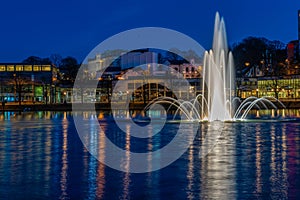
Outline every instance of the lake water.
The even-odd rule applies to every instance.
[[[205,129],[210,123],[201,123],[199,130],[188,130],[197,132],[194,142],[181,157],[170,165],[160,170],[146,173],[131,173],[121,172],[106,166],[93,157],[83,145],[77,133],[71,113],[63,112],[40,112],[19,114],[6,112],[4,115],[0,113],[0,199],[217,199],[258,199],[264,198],[285,199],[289,198],[295,199],[300,197],[300,130],[299,121],[271,122],[226,123],[218,143],[208,155],[202,158],[199,157],[199,150]],[[101,151],[101,138],[107,136],[114,143],[122,148],[137,152],[144,151],[153,151],[159,149],[171,141],[179,125],[178,123],[167,123],[160,134],[139,141],[125,134],[110,120],[102,120],[107,118],[103,113],[96,117],[101,118],[101,125],[103,132],[97,133],[96,143],[99,143],[99,154],[104,158],[110,156],[109,152]],[[88,112],[81,115],[87,119],[91,117]],[[153,130],[152,126],[147,126],[146,129]]]

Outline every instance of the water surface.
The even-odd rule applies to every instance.
[[[71,113],[61,112],[41,112],[16,114],[8,112],[0,116],[0,199],[130,199],[241,199],[268,198],[283,199],[300,197],[300,152],[299,125],[298,121],[264,123],[260,122],[242,123],[226,123],[218,143],[210,154],[200,160],[199,155],[199,148],[203,140],[208,123],[201,124],[199,130],[190,129],[191,133],[197,131],[196,139],[187,151],[176,161],[167,167],[157,171],[139,174],[121,172],[108,167],[100,163],[86,150],[78,136],[75,128]],[[166,124],[161,133],[149,138],[139,141],[135,138],[130,137],[130,124],[127,133],[122,132],[112,120],[102,120],[107,117],[101,113],[101,124],[103,131],[97,134],[93,142],[97,145],[102,160],[111,154],[103,150],[103,143],[101,139],[106,136],[119,147],[136,152],[154,151],[168,144],[174,136],[179,125],[175,123]],[[88,112],[82,115],[88,120],[91,116]],[[147,129],[150,133],[155,127],[148,126]],[[95,134],[91,128],[91,136]]]

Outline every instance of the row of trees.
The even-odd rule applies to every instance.
[[[274,91],[275,97],[278,98],[279,93],[281,89],[278,81],[281,76],[285,75],[288,68],[288,63],[286,62],[287,56],[287,50],[285,44],[277,40],[271,41],[265,38],[251,37],[247,37],[240,42],[233,45],[232,50],[234,56],[237,75],[237,77],[245,77],[248,71],[254,68],[260,70],[264,76],[272,77],[272,81],[270,83],[267,87]],[[237,86],[239,87],[241,83],[237,80]]]
[[[63,80],[67,80],[72,82],[75,80],[80,64],[74,57],[68,56],[64,58],[60,55],[58,54],[53,54],[48,58],[42,58],[34,56],[31,56],[22,61],[24,63],[41,65],[44,64],[54,64],[59,70],[61,75],[62,75],[61,79]]]
[[[283,65],[287,57],[286,45],[278,40],[271,41],[265,38],[251,37],[247,37],[240,42],[233,45],[232,50],[234,56],[235,64],[237,70],[240,74],[239,75],[243,76],[243,72],[247,71],[247,67],[248,68],[259,66],[268,66],[260,70],[264,70],[264,74],[268,76],[272,76],[279,75],[283,72]]]

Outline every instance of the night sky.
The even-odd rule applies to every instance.
[[[0,62],[20,62],[29,56],[33,55],[46,58],[55,53],[64,56],[73,56],[81,62],[91,50],[102,41],[109,37],[122,31],[134,28],[151,26],[169,28],[183,33],[193,38],[207,49],[211,48],[215,12],[219,11],[225,19],[229,45],[237,42],[248,36],[261,36],[273,40],[279,40],[285,43],[298,38],[297,29],[297,14],[300,4],[300,0],[253,0],[249,1],[239,0],[195,0],[191,1],[159,0],[124,0],[120,1],[114,0],[43,0],[18,0],[5,0],[0,3],[1,12],[0,23],[1,30],[0,37]]]

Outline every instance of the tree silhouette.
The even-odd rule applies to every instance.
[[[73,83],[75,81],[76,77],[77,74],[80,66],[75,58],[69,56],[61,60],[61,64],[59,68],[61,73],[63,73],[63,80],[65,80],[69,81]]]
[[[284,72],[275,67],[279,63],[284,63],[286,58],[286,54],[285,45],[281,42],[277,40],[271,41],[265,38],[247,37],[238,43],[233,45],[232,50],[234,56],[234,60],[237,71],[241,73],[240,76],[243,76],[250,68],[255,67],[261,67],[261,70],[263,70],[265,75],[270,75],[270,72],[276,70],[276,74]],[[268,63],[263,63],[267,60]]]
[[[51,54],[50,58],[49,58],[52,64],[53,64],[57,67],[61,67],[60,66],[62,62],[62,58],[63,59],[61,55],[57,54]]]
[[[19,105],[21,105],[22,99],[22,97],[23,93],[27,92],[26,87],[27,86],[32,85],[35,83],[27,78],[23,77],[19,74],[16,74],[16,73],[12,75],[13,76],[8,79],[6,83],[8,85],[13,85],[14,87],[15,94],[17,95]]]
[[[51,62],[49,58],[42,58],[35,56],[30,56],[21,62],[24,62],[22,63],[37,65],[43,65],[43,64],[47,65],[51,64]]]

